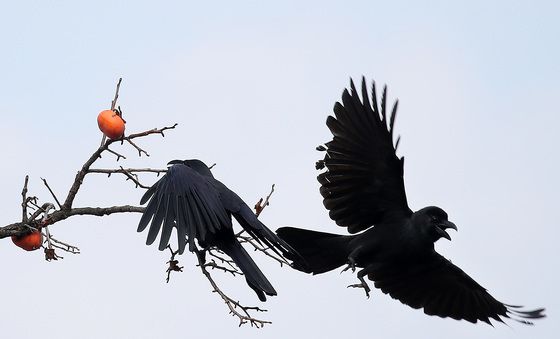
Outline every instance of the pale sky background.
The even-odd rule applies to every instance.
[[[551,338],[560,333],[558,192],[560,188],[558,151],[560,51],[560,7],[556,1],[470,1],[460,5],[445,1],[409,2],[368,1],[192,2],[95,1],[88,4],[71,1],[2,1],[0,7],[0,96],[2,166],[1,187],[2,226],[20,220],[20,194],[25,174],[30,174],[30,194],[51,200],[39,177],[45,177],[60,198],[65,196],[77,170],[100,143],[100,134],[95,120],[98,112],[109,107],[118,77],[123,77],[120,100],[129,133],[179,123],[178,129],[139,142],[152,156],[139,158],[130,146],[117,147],[128,159],[118,163],[107,155],[95,167],[163,167],[170,159],[197,158],[216,165],[213,174],[252,205],[275,183],[278,189],[261,218],[272,229],[288,225],[341,233],[322,206],[314,164],[321,155],[313,149],[331,137],[324,122],[351,77],[365,76],[389,87],[390,101],[400,98],[396,129],[402,138],[399,154],[405,156],[405,180],[410,207],[415,210],[433,204],[443,207],[460,229],[451,242],[439,241],[436,248],[504,302],[546,308],[548,317],[532,327],[517,324],[489,326],[427,316],[375,290],[368,301],[362,291],[345,288],[356,280],[351,273],[310,276],[282,267],[258,254],[253,255],[280,294],[262,306],[270,311],[260,316],[274,323],[259,330],[238,324],[195,266],[193,254],[180,257],[186,272],[174,275],[170,284],[164,282],[168,253],[144,245],[146,234],[135,233],[139,214],[99,217],[73,217],[50,228],[56,238],[77,245],[84,253],[47,264],[41,251],[26,253],[6,239],[0,242],[1,272],[0,337],[5,338],[315,338]],[[137,205],[143,192],[121,177],[87,176],[75,206]],[[215,273],[225,291],[247,305],[260,304],[243,279]],[[152,183],[156,176],[146,175],[142,181]]]

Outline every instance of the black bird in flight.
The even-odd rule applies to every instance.
[[[173,228],[176,229],[179,253],[183,253],[188,242],[189,251],[200,253],[197,244],[203,249],[215,246],[231,257],[244,274],[248,285],[255,291],[261,301],[266,301],[266,295],[273,296],[277,293],[271,284],[236,238],[232,226],[232,215],[249,235],[275,252],[297,257],[290,246],[264,225],[238,195],[214,178],[208,166],[198,159],[191,160],[174,160],[168,163],[169,167],[167,173],[150,188],[143,196],[140,203],[144,204],[149,200],[138,226],[138,232],[143,231],[150,224],[146,244],[151,245],[155,240],[161,228],[162,230],[158,250],[164,250],[168,245]]]
[[[459,268],[435,251],[434,244],[440,238],[451,240],[447,229],[458,229],[448,218],[448,214],[439,207],[429,206],[414,212],[408,207],[404,186],[403,175],[404,158],[396,156],[399,138],[393,146],[393,132],[398,101],[394,104],[391,114],[387,114],[386,86],[384,88],[379,109],[374,83],[371,94],[373,102],[369,101],[366,81],[362,79],[361,99],[351,79],[350,90],[343,90],[342,101],[334,105],[335,116],[328,116],[326,123],[333,135],[333,140],[316,149],[327,152],[324,158],[317,163],[317,169],[327,169],[318,176],[324,205],[329,211],[329,216],[337,225],[345,227],[351,235],[339,235],[289,227],[280,228],[276,233],[297,251],[303,259],[288,256],[293,262],[294,268],[307,273],[320,274],[347,264],[346,269],[360,267],[357,276],[361,283],[349,286],[364,288],[368,297],[370,289],[364,278],[372,280],[376,288],[407,305],[416,309],[423,308],[426,314],[465,320],[475,323],[479,320],[490,324],[490,318],[503,322],[501,317],[510,318],[526,324],[531,324],[531,320],[544,317],[544,309],[527,311],[518,306],[504,304],[493,297],[479,284]]]

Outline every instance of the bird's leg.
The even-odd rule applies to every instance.
[[[351,272],[355,272],[357,264],[356,261],[356,257],[357,259],[360,255],[361,251],[361,247],[357,247],[359,248],[356,248],[348,255],[347,260],[348,258],[347,265],[341,272],[342,273],[350,269],[353,271]]]
[[[356,263],[355,259],[351,256],[349,256],[348,259],[347,266],[340,272],[342,273],[350,269],[353,271],[351,272],[355,272],[356,268]]]
[[[367,273],[367,268],[360,270],[357,275],[357,276],[360,281],[360,283],[358,284],[353,284],[346,287],[348,288],[352,287],[353,288],[362,288],[365,290],[366,296],[368,299],[370,296],[369,292],[371,291],[370,287],[369,287],[364,278],[364,277]]]

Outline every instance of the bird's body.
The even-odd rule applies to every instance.
[[[379,109],[374,85],[371,93],[372,103],[368,97],[368,91],[363,79],[360,98],[352,81],[350,94],[346,89],[342,96],[342,103],[337,102],[334,107],[335,117],[329,116],[326,123],[334,138],[317,150],[326,151],[325,158],[317,162],[317,169],[327,169],[318,176],[323,203],[329,211],[329,216],[340,226],[346,227],[350,235],[339,235],[288,227],[280,228],[276,233],[295,249],[302,257],[288,256],[293,262],[294,268],[308,273],[319,274],[347,265],[346,270],[359,268],[357,275],[361,283],[350,286],[364,288],[368,297],[370,291],[366,277],[385,293],[414,308],[423,308],[426,314],[465,320],[475,323],[480,320],[489,323],[491,318],[502,322],[502,317],[509,318],[525,323],[544,316],[543,309],[524,311],[517,306],[507,305],[496,300],[480,285],[460,269],[435,251],[434,243],[441,238],[451,239],[446,229],[456,227],[441,208],[433,206],[426,207],[414,212],[408,207],[404,186],[404,158],[397,158],[396,151],[400,139],[393,146],[393,129],[398,101],[394,106],[390,115],[386,111],[386,88],[384,89]]]
[[[231,257],[244,274],[248,284],[257,294],[262,302],[266,300],[265,295],[276,295],[274,288],[239,242],[234,234],[231,217],[234,217],[248,234],[258,241],[263,243],[274,251],[296,255],[290,247],[263,224],[241,198],[213,176],[210,170],[201,160],[172,161],[167,173],[147,191],[141,200],[141,204],[149,202],[137,228],[140,233],[150,224],[147,240],[148,246],[155,241],[161,228],[159,249],[163,250],[168,246],[173,228],[176,229],[179,253],[182,253],[187,246],[191,252],[198,251],[197,243],[204,250],[212,247],[216,247]]]

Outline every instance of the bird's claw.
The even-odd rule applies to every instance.
[[[361,282],[357,284],[353,284],[346,287],[348,288],[352,287],[353,288],[363,288],[366,294],[366,296],[369,300],[370,296],[369,292],[371,291],[371,290],[365,281],[361,281]]]
[[[349,259],[347,265],[341,272],[342,273],[350,269],[353,271],[351,272],[355,272],[356,268],[356,264],[354,260],[350,258]]]

